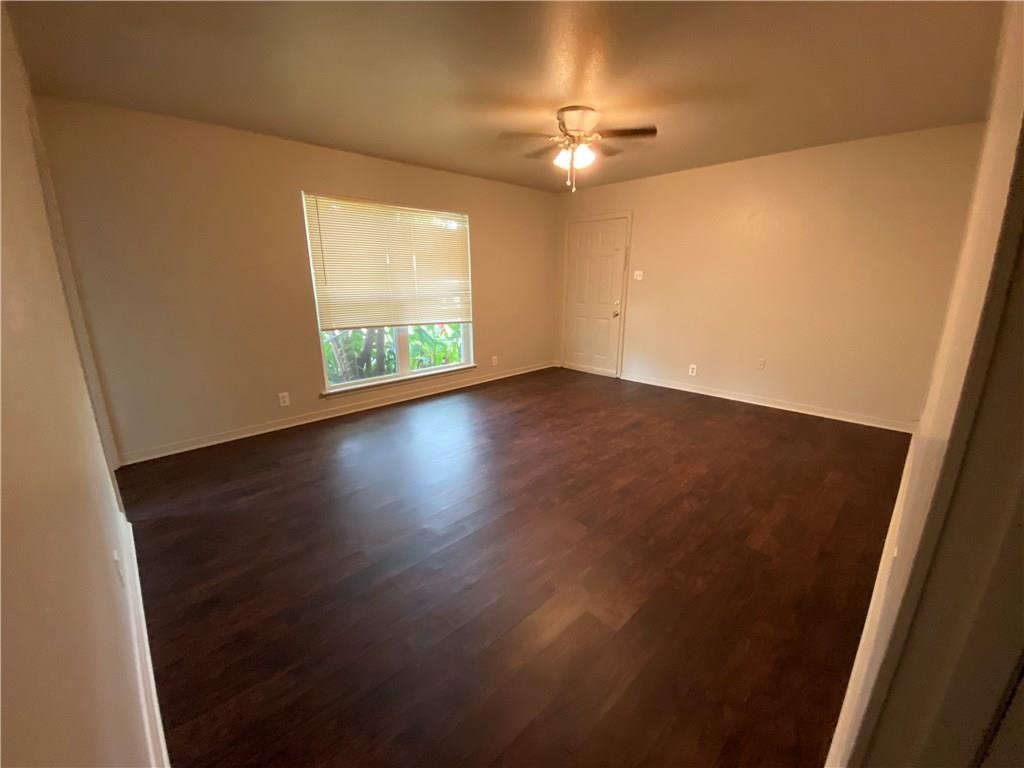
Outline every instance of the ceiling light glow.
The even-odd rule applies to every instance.
[[[592,165],[596,158],[596,155],[590,147],[584,143],[574,149],[562,148],[554,160],[554,165],[563,169],[568,169],[573,152],[575,152],[575,160],[574,165],[576,169],[582,169]]]

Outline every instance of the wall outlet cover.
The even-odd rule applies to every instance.
[[[696,376],[697,374],[697,365],[695,364],[691,364],[689,365],[688,374],[690,376]]]
[[[279,399],[279,403],[281,407],[286,407],[290,405],[290,394],[287,392],[282,392],[278,394]]]

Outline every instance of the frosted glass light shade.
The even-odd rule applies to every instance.
[[[595,161],[596,155],[590,147],[584,144],[575,148],[575,168],[580,169],[588,167]],[[558,154],[554,160],[555,165],[563,169],[568,169],[570,164],[570,159],[572,155],[572,150],[563,148]]]
[[[585,168],[591,165],[595,161],[596,156],[592,149],[587,145],[583,144],[576,148],[575,157],[575,167],[579,169]]]

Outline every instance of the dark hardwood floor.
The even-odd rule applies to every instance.
[[[820,766],[825,758],[858,641],[909,438],[903,434],[556,369],[122,468],[117,474],[135,530],[154,665],[170,754],[175,766],[300,765],[491,766]]]

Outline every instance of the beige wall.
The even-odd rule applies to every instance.
[[[434,171],[266,136],[149,114],[43,99],[39,105],[41,126],[84,311],[122,460],[126,462],[299,421],[555,363],[558,357],[558,227],[553,194],[449,173]],[[470,214],[477,370],[321,399],[323,384],[300,195],[301,190]],[[276,393],[290,391],[292,406],[280,409]]]
[[[912,442],[863,633],[827,764],[903,765],[967,764],[978,723],[987,717],[975,695],[993,682],[991,673],[1002,659],[992,652],[1018,640],[1004,630],[1014,617],[1000,615],[1002,637],[989,635],[983,645],[975,634],[993,608],[1019,601],[1019,584],[998,579],[1018,577],[1020,560],[1000,561],[1004,541],[1010,542],[1012,558],[1020,557],[1019,515],[1021,472],[1019,365],[1019,307],[1006,299],[1021,226],[1022,189],[1018,185],[1007,232],[1003,234],[1008,195],[1024,114],[1024,6],[1008,3],[994,89],[965,235],[924,410]],[[992,666],[985,670],[972,669],[968,684],[956,678],[973,663]],[[1005,338],[997,342],[1002,322],[1006,324]]]
[[[151,682],[138,587],[130,536],[103,455],[56,266],[33,149],[28,86],[4,10],[2,50],[2,664],[2,763],[7,766],[142,766],[160,762],[158,724],[145,718],[141,688]],[[125,586],[121,585],[112,557],[118,551],[124,568]]]
[[[644,281],[629,281],[625,331],[624,377],[908,429],[920,416],[965,218],[983,127],[971,125],[916,132],[793,152],[601,187],[561,196],[188,121],[70,102],[42,100],[40,118],[70,253],[121,460],[126,462],[553,363],[560,355],[564,223],[571,218],[627,211],[634,213],[630,269],[644,269]],[[470,213],[473,251],[476,371],[324,399],[299,194],[301,190]],[[279,391],[291,392],[291,408],[278,407]],[[686,376],[689,363],[698,364],[698,377]]]
[[[629,210],[633,213],[630,271],[644,270],[644,281],[628,281],[623,377],[902,427],[910,426],[920,416],[961,240],[983,127],[967,125],[888,136],[791,152],[588,189],[584,179],[578,192],[562,201],[566,220]],[[686,375],[690,362],[698,365],[697,377]]]

